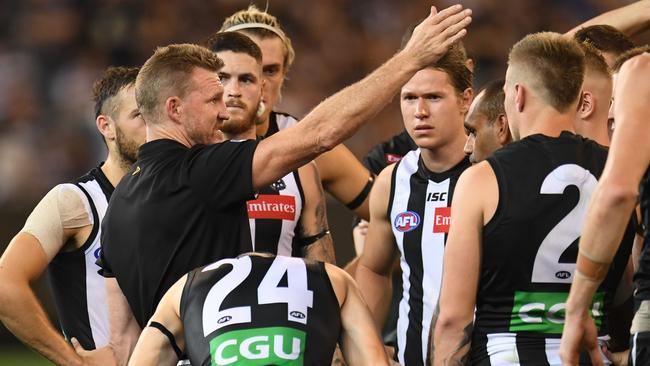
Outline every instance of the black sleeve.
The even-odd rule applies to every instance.
[[[253,140],[238,142],[225,142],[213,145],[195,147],[187,164],[187,172],[192,189],[204,199],[217,209],[222,209],[254,198],[252,178],[252,161],[254,152],[257,146],[257,141]]]
[[[384,143],[376,146],[364,157],[362,161],[363,165],[371,171],[374,175],[378,175],[387,165],[384,154]]]

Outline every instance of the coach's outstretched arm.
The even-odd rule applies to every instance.
[[[344,89],[321,103],[294,127],[287,128],[260,142],[253,159],[253,185],[256,190],[275,181],[280,177],[312,160],[320,154],[335,147],[355,132],[385,106],[402,85],[408,81],[418,70],[436,61],[445,54],[449,47],[463,37],[466,33],[465,27],[471,23],[471,10],[463,10],[462,5],[455,5],[439,12],[432,6],[430,14],[415,30],[411,39],[405,48],[364,79]]]
[[[650,27],[650,0],[642,0],[601,14],[577,26],[566,33],[567,36],[572,36],[582,28],[597,25],[609,25],[630,36],[638,34],[646,30]]]
[[[650,131],[647,127],[647,116],[650,111],[647,102],[650,97],[650,85],[637,82],[650,77],[650,54],[644,53],[629,60],[621,68],[616,81],[614,101],[614,112],[617,123],[605,168],[591,200],[580,242],[575,276],[566,307],[566,319],[563,332],[560,353],[564,365],[577,365],[579,358],[579,354],[583,348],[587,348],[595,365],[603,364],[598,351],[597,331],[588,309],[591,303],[593,295],[604,278],[621,241],[625,227],[636,203],[639,192],[639,184],[650,163],[650,151],[646,142],[650,139]]]

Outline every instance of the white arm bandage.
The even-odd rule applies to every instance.
[[[79,228],[93,224],[93,217],[87,197],[78,187],[73,184],[60,184],[51,189],[34,209],[27,219],[21,232],[29,233],[37,239],[41,245],[49,263],[65,244],[63,233],[63,229]]]

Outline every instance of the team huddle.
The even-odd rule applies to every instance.
[[[158,48],[140,68],[109,67],[94,85],[95,123],[108,149],[107,159],[81,178],[56,186],[39,202],[0,259],[0,319],[15,336],[57,365],[610,365],[650,365],[650,250],[647,245],[650,210],[650,130],[643,124],[650,111],[650,46],[637,47],[627,36],[650,22],[650,1],[643,0],[596,17],[565,34],[546,32],[530,34],[511,47],[505,79],[492,81],[473,91],[474,64],[460,40],[471,34],[472,11],[457,5],[431,13],[405,35],[401,49],[374,72],[323,101],[301,120],[274,110],[296,53],[276,17],[251,6],[228,17],[205,44],[173,44]],[[374,148],[361,163],[343,144],[398,94],[405,131]],[[338,268],[326,215],[325,190],[359,216],[353,232],[357,257],[344,268]],[[48,269],[61,327],[52,324],[29,285]]]

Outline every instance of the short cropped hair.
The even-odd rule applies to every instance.
[[[650,45],[643,46],[637,47],[627,51],[622,54],[616,59],[612,68],[614,72],[618,72],[624,63],[630,59],[643,53],[650,52]]]
[[[604,77],[611,79],[611,71],[604,58],[598,50],[592,45],[588,42],[583,42],[579,44],[582,49],[584,53],[585,59],[585,72],[592,72]]]
[[[579,42],[588,42],[601,52],[610,52],[619,55],[626,51],[635,47],[634,42],[626,35],[610,25],[595,25],[583,28],[582,28],[575,33],[574,37]]]
[[[576,102],[579,96],[583,81],[585,68],[584,53],[578,44],[574,39],[569,39],[557,33],[549,32],[542,32],[528,35],[514,45],[510,52],[508,61],[509,67],[523,72],[520,76],[526,78],[531,89],[535,91],[551,106],[559,112],[566,112],[570,106]]]
[[[234,32],[222,32],[213,34],[208,40],[206,46],[213,52],[217,52],[231,51],[235,53],[244,53],[254,58],[258,63],[262,64],[262,52],[255,42],[242,33]]]
[[[438,69],[448,74],[451,84],[458,93],[462,93],[467,89],[472,87],[473,81],[473,72],[467,68],[466,63],[467,58],[462,44],[456,44],[451,46],[447,53],[437,61],[427,66],[428,67]]]
[[[152,55],[141,68],[136,80],[136,99],[140,112],[147,123],[155,123],[158,117],[160,105],[169,95],[185,96],[191,80],[189,76],[195,68],[201,68],[211,71],[218,72],[224,64],[215,53],[204,47],[192,44],[173,44],[163,47],[158,47]]]
[[[117,67],[109,66],[104,72],[101,78],[94,83],[92,91],[93,95],[95,118],[102,114],[110,116],[112,118],[116,118],[117,106],[117,102],[114,98],[123,88],[134,85],[138,74],[139,68],[135,67]]]
[[[254,5],[250,5],[247,9],[239,11],[225,19],[219,31],[224,32],[231,31],[233,27],[242,26],[246,27],[236,30],[244,33],[248,33],[259,37],[262,39],[267,39],[275,37],[279,37],[283,42],[285,49],[283,67],[285,74],[288,72],[295,58],[295,53],[290,39],[285,33],[276,17],[266,12],[259,9]],[[254,26],[254,23],[264,24],[272,29]]]
[[[476,112],[486,117],[489,124],[493,124],[500,115],[505,115],[505,111],[504,104],[505,96],[503,88],[504,86],[504,80],[501,79],[490,82],[483,87],[479,93],[483,92],[483,95],[476,108]]]

